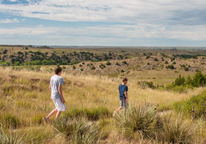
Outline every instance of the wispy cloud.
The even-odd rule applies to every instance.
[[[0,19],[0,23],[18,23],[19,22],[16,18],[14,19]]]
[[[13,37],[18,36],[24,38],[38,39],[40,36],[43,44],[44,40],[52,44],[55,42],[72,45],[73,44],[78,44],[82,45],[90,43],[99,45],[110,44],[121,44],[125,43],[128,44],[141,39],[171,39],[171,43],[175,40],[191,41],[195,42],[200,41],[206,41],[206,8],[206,0],[154,0],[85,0],[21,0],[10,0],[16,2],[12,3],[5,3],[0,1],[0,12],[2,13],[21,17],[23,22],[26,17],[25,23],[34,18],[48,20],[59,21],[58,25],[52,26],[43,23],[39,26],[30,25],[25,27],[4,28],[0,28],[0,37]],[[62,21],[71,22],[77,22],[81,23],[88,22],[99,22],[98,26],[90,25],[92,26],[73,28],[68,26],[62,27],[61,23]],[[4,20],[0,20],[0,23],[5,23],[18,22],[18,19],[8,19]],[[103,25],[106,21],[107,25]]]
[[[57,38],[60,36],[66,40],[68,36],[72,36],[78,38],[78,37],[91,38],[95,38],[99,39],[104,38],[122,38],[127,39],[148,38],[171,38],[173,39],[192,40],[196,41],[201,40],[206,40],[206,30],[204,25],[195,26],[185,26],[181,25],[166,29],[164,26],[160,25],[148,25],[144,24],[146,25],[125,25],[103,26],[84,27],[80,28],[71,28],[49,27],[44,27],[43,25],[39,25],[38,27],[29,28],[25,28],[21,27],[11,29],[5,28],[0,28],[0,36],[29,36],[42,35],[46,36],[53,35]]]
[[[89,21],[112,22],[117,22],[140,23],[171,23],[175,24],[179,23],[190,24],[196,21],[196,23],[203,21],[205,22],[205,17],[202,13],[206,14],[206,1],[202,0],[178,0],[180,1],[172,0],[155,0],[118,0],[119,1],[113,0],[108,1],[102,0],[86,0],[88,1],[80,0],[37,0],[26,0],[29,2],[25,4],[0,4],[0,11],[3,12],[10,13],[27,17],[46,19],[60,21]]]

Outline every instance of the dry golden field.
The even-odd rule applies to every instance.
[[[139,49],[131,48],[129,49],[115,48],[110,49],[106,48],[92,49],[94,48],[55,48],[45,49],[32,47],[28,50],[35,52],[40,51],[49,55],[55,52],[58,55],[85,51],[94,53],[94,55],[105,55],[105,53],[113,53],[112,59],[105,61],[86,61],[79,59],[80,61],[74,64],[62,65],[63,69],[62,76],[64,80],[63,89],[63,94],[65,98],[67,111],[62,114],[57,122],[53,116],[48,124],[41,120],[55,107],[50,97],[49,82],[52,75],[55,65],[25,65],[22,63],[19,67],[12,64],[9,66],[0,66],[0,144],[15,144],[34,143],[63,144],[67,143],[84,144],[96,143],[105,144],[166,143],[206,143],[206,123],[204,113],[204,97],[200,100],[201,104],[189,107],[188,112],[178,111],[175,105],[178,102],[185,102],[190,103],[190,99],[198,97],[206,94],[204,86],[195,88],[186,88],[186,91],[177,91],[169,90],[165,87],[181,75],[185,77],[189,76],[193,77],[198,69],[204,74],[206,60],[204,55],[205,51],[192,50],[152,49]],[[122,110],[118,115],[113,117],[113,113],[119,106],[118,86],[124,76],[128,78],[129,96],[129,108],[126,114]],[[11,61],[10,55],[15,53],[29,51],[22,47],[0,47],[0,51],[8,50],[7,56],[0,55],[6,59],[0,64]],[[199,56],[196,58],[183,59],[179,57],[173,58],[175,54],[192,55]],[[141,86],[141,83],[146,82],[151,82],[158,87],[153,89]],[[116,56],[123,53],[129,57],[125,59],[116,59]],[[200,117],[190,115],[193,107],[193,115],[200,112],[204,114]],[[167,65],[174,65],[176,69],[166,69]],[[182,65],[188,67],[187,71]],[[26,61],[30,60],[25,58]],[[107,64],[109,60],[110,64]]]
[[[1,83],[0,88],[0,121],[2,124],[4,132],[8,134],[12,133],[29,138],[29,140],[25,143],[30,143],[34,142],[39,143],[67,143],[67,139],[62,134],[57,131],[52,124],[43,124],[42,119],[44,117],[55,107],[50,97],[49,84],[50,77],[54,74],[42,70],[42,72],[38,72],[23,70],[17,71],[10,68],[0,68],[0,79]],[[129,141],[115,125],[112,116],[113,111],[116,110],[119,105],[119,100],[117,87],[121,82],[120,77],[111,77],[98,75],[70,74],[63,72],[62,76],[64,80],[63,92],[66,102],[67,113],[75,113],[75,109],[80,111],[86,108],[92,114],[92,112],[97,113],[103,109],[103,114],[105,110],[105,115],[95,118],[91,117],[87,119],[90,123],[94,123],[100,125],[101,129],[100,131],[101,135],[97,143],[158,143],[158,141],[154,139],[153,140],[140,138],[136,140],[131,138]],[[141,80],[139,75],[134,76],[129,75],[128,88],[129,86],[129,102],[131,106],[141,105],[145,103],[150,104],[154,107],[159,103],[158,112],[161,115],[173,114],[175,118],[178,114],[172,111],[172,105],[174,102],[186,100],[193,96],[197,95],[205,90],[205,88],[196,88],[185,93],[181,93],[163,90],[143,89],[136,83]],[[150,77],[155,77],[151,80],[158,81],[155,83],[163,84],[169,80],[174,82],[174,78],[180,73],[169,72],[149,71],[139,73],[143,79]],[[197,131],[201,134],[197,135],[195,140],[196,144],[203,140],[205,133]],[[193,122],[194,126],[201,125],[202,130],[205,122],[199,120]],[[183,121],[190,123],[190,118],[187,118]],[[54,118],[50,121],[55,122]],[[71,117],[75,115],[70,114]]]

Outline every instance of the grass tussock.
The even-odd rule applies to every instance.
[[[146,104],[142,106],[137,106],[129,108],[128,111],[124,112],[121,113],[116,115],[115,118],[117,127],[120,127],[122,130],[125,136],[131,138],[138,139],[141,137],[145,138],[149,138],[154,137],[155,134],[154,131],[158,124],[158,117],[155,112],[154,107],[152,107],[149,105]]]
[[[157,134],[158,140],[163,142],[166,143],[177,143],[188,144],[192,144],[194,141],[193,137],[194,135],[194,128],[191,122],[185,121],[183,119],[181,115],[179,115],[179,116],[175,118],[170,116],[168,117],[164,117],[162,121],[163,121],[163,125],[162,127]]]
[[[57,131],[65,135],[67,138],[68,143],[81,144],[90,144],[97,143],[97,142],[99,138],[99,128],[96,124],[92,123],[90,123],[83,118],[78,118],[72,119],[64,117],[60,119],[53,124]]]

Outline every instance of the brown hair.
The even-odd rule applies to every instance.
[[[125,77],[125,78],[122,79],[122,82],[127,81],[129,80]]]
[[[54,74],[59,74],[62,70],[62,68],[58,66],[57,66],[54,71],[56,73]]]

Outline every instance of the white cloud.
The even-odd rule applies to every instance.
[[[117,25],[88,27],[76,28],[71,28],[49,27],[45,27],[42,25],[37,26],[39,27],[29,28],[22,28],[24,27],[8,29],[6,28],[0,28],[0,36],[5,36],[9,37],[14,36],[43,36],[46,38],[50,37],[52,35],[53,37],[60,38],[60,37],[65,40],[69,37],[73,37],[80,38],[78,37],[91,38],[95,38],[100,39],[109,38],[130,39],[151,38],[168,38],[175,39],[190,40],[195,41],[202,40],[206,40],[206,30],[204,25],[194,26],[186,26],[180,25],[172,27],[168,29],[161,25],[151,25],[146,24],[142,25]]]
[[[59,27],[46,27],[47,23],[44,24],[37,27],[27,28],[19,27],[21,28],[14,28],[8,29],[0,28],[0,36],[12,37],[17,35],[24,37],[29,36],[27,37],[41,36],[45,39],[52,39],[51,44],[56,38],[60,42],[66,43],[68,40],[84,43],[94,42],[97,43],[101,43],[105,42],[105,44],[112,43],[112,39],[115,42],[129,41],[134,40],[152,38],[150,39],[160,38],[196,41],[206,41],[206,21],[205,17],[206,9],[206,0],[154,0],[88,0],[28,0],[27,4],[23,3],[19,4],[0,4],[0,12],[20,16],[31,18],[35,18],[58,21],[97,22],[104,22],[127,23],[124,25],[109,25],[109,23],[106,25],[75,28],[65,28],[61,27],[61,22]],[[0,23],[7,22],[8,23],[13,20],[0,20]],[[18,22],[17,18],[15,22]]]
[[[13,19],[3,19],[5,20],[1,19],[0,18],[0,23],[18,23],[19,21],[15,18]]]
[[[69,0],[43,0],[39,2],[29,0],[29,4],[23,5],[25,4],[10,5],[0,4],[0,11],[10,13],[17,14],[26,17],[38,18],[45,19],[61,21],[91,21],[112,22],[116,22],[143,23],[147,22],[148,23],[173,22],[177,22],[185,20],[198,20],[198,14],[193,16],[189,13],[201,13],[205,11],[206,4],[206,0],[178,0],[180,1],[172,0],[155,0],[157,1],[151,0],[105,0]],[[178,16],[182,20],[175,20]],[[182,17],[181,14],[182,11],[184,14]],[[200,19],[202,17],[199,15]]]

